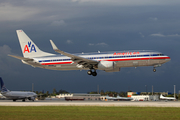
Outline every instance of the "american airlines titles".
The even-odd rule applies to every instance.
[[[122,53],[116,53],[116,52],[112,55],[132,55],[141,54],[138,52],[122,52],[124,53],[120,52]]]

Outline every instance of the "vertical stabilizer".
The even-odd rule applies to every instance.
[[[31,39],[27,36],[23,30],[16,30],[19,41],[24,58],[25,57],[31,58],[35,57],[39,57],[46,56],[55,55],[53,54],[41,51]]]
[[[164,98],[164,97],[161,93],[160,98]]]
[[[8,92],[9,91],[5,86],[3,81],[1,77],[0,78],[1,88],[1,92]]]

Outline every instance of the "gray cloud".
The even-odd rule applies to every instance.
[[[110,1],[106,0],[55,0],[49,1],[45,0],[24,0],[7,0],[5,1],[0,1],[0,35],[0,52],[0,72],[3,77],[8,78],[5,80],[9,81],[9,87],[13,89],[25,87],[26,88],[31,87],[31,82],[35,83],[36,90],[42,90],[42,89],[51,91],[55,87],[58,91],[60,88],[73,92],[84,92],[96,90],[96,85],[99,84],[101,89],[119,91],[127,91],[128,86],[134,91],[144,91],[143,85],[154,85],[157,91],[171,91],[171,87],[170,84],[180,84],[180,82],[176,79],[180,79],[179,72],[179,61],[180,57],[178,56],[180,49],[179,37],[180,17],[180,1],[159,0],[155,1],[139,0],[135,1],[135,0],[126,1],[122,0],[114,0]],[[54,71],[32,67],[24,64],[19,60],[7,56],[7,54],[16,54],[22,56],[17,36],[15,32],[16,29],[23,29],[38,46],[42,50],[54,53],[48,39],[53,39],[53,40],[59,48],[70,53],[92,52],[100,50],[101,52],[105,51],[138,50],[156,50],[168,55],[173,60],[157,68],[156,74],[152,72],[153,67],[140,67],[136,69],[132,68],[121,68],[121,71],[116,73],[110,74],[103,72],[106,76],[102,75],[100,71],[98,71],[98,76],[93,78],[87,75],[86,71]],[[11,83],[18,80],[24,86],[17,85],[17,86]],[[131,84],[132,80],[136,80],[136,84]],[[163,86],[159,86],[164,81]],[[5,44],[8,46],[1,46]],[[70,46],[69,44],[73,42]]]
[[[40,10],[37,8],[33,8],[33,9],[30,7],[16,6],[11,4],[7,2],[8,3],[4,3],[0,4],[1,5],[0,10],[0,17],[1,15],[0,21],[18,21],[27,20],[31,18],[31,17],[40,13]]]
[[[165,37],[165,35],[158,33],[156,34],[152,34],[149,36],[160,37]]]
[[[159,19],[155,17],[156,18],[150,17],[149,19],[153,21],[157,21]]]
[[[18,74],[19,74],[19,72],[14,70],[14,68],[18,66],[18,65],[15,60],[14,62],[11,57],[8,56],[8,54],[14,54],[11,52],[11,48],[7,45],[2,45],[4,46],[0,46],[0,71],[1,75],[5,75],[4,74],[6,75],[10,73],[11,75]]]
[[[166,35],[169,37],[180,37],[180,35],[178,34],[174,34],[170,35]]]
[[[149,36],[158,37],[180,37],[180,35],[178,34],[166,35],[158,33],[156,34],[152,34]]]
[[[144,38],[145,37],[140,31],[139,33],[142,38]]]
[[[72,40],[67,40],[66,43],[68,44],[72,44],[73,43]]]
[[[4,46],[0,46],[0,56],[3,56],[11,53],[11,48],[7,45],[2,45]]]
[[[67,24],[63,21],[65,20],[60,20],[58,21],[53,21],[51,24],[51,26],[60,26],[65,25]]]
[[[109,45],[103,42],[99,43],[95,43],[97,44],[89,43],[89,46],[95,46],[93,45],[98,46],[107,46]]]
[[[131,0],[126,1],[122,0],[110,0],[112,1],[106,0],[70,0],[73,2],[78,3],[82,3],[80,4],[85,3],[94,3],[98,4],[96,3],[103,4],[117,5],[124,6],[133,6],[148,5],[161,5],[176,4],[180,2],[177,0],[171,2],[167,0],[159,0],[155,1],[155,0],[154,1],[144,0],[135,0],[137,1]]]
[[[19,0],[19,2],[15,2],[12,0],[8,0],[10,1],[5,1],[0,3],[1,8],[0,9],[0,17],[1,15],[0,21],[18,21],[29,20],[27,21],[36,20],[43,21],[51,20],[52,24],[52,25],[57,24],[64,24],[63,20],[69,18],[71,18],[77,16],[88,16],[88,15],[83,13],[85,12],[78,8],[82,6],[86,6],[86,8],[93,6],[96,4],[102,7],[102,6],[106,5],[107,6],[113,5],[118,6],[136,6],[165,5],[175,5],[180,4],[180,1],[176,0],[173,1],[165,0],[152,1],[146,0],[135,0],[137,1],[131,0],[127,1],[121,0],[110,0],[112,1],[104,0],[63,0],[59,1],[57,0],[45,1],[41,0],[37,1],[33,0],[26,0],[26,2]],[[155,20],[156,22],[157,18],[155,17],[150,17],[151,20]],[[34,17],[34,19],[30,18]],[[53,19],[53,18],[53,17],[57,19]],[[69,8],[70,6],[70,9],[66,9]],[[21,4],[16,4],[19,3]]]

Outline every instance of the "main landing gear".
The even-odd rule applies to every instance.
[[[88,75],[97,76],[97,73],[95,69],[93,73],[92,70],[89,70],[87,73]]]
[[[153,72],[156,72],[155,66],[153,69]]]

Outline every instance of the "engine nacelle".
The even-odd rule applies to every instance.
[[[30,97],[27,99],[31,100],[35,100],[35,98],[34,97]]]
[[[98,69],[101,70],[110,70],[114,69],[114,62],[108,61],[100,61],[98,65]]]
[[[105,72],[119,72],[120,70],[120,68],[115,68],[111,70],[105,70]]]

